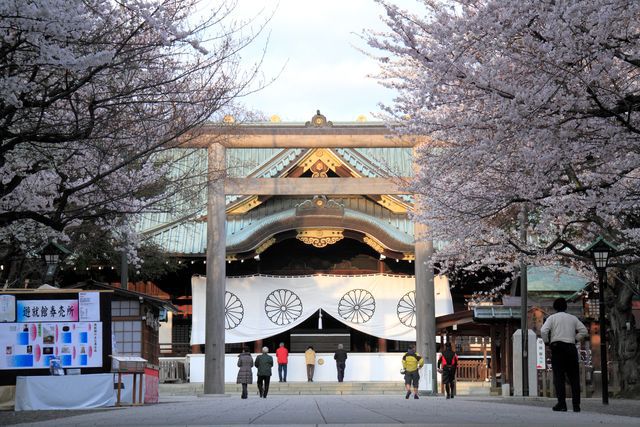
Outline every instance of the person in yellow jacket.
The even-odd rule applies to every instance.
[[[403,371],[404,370],[406,394],[405,398],[409,399],[411,392],[411,387],[413,385],[414,399],[419,399],[418,394],[419,381],[420,377],[418,370],[424,366],[424,360],[420,355],[416,353],[415,346],[411,345],[409,348],[408,352],[403,355],[402,360]]]
[[[305,360],[307,371],[308,382],[313,382],[313,378],[315,367],[316,358],[316,354],[312,346],[308,346],[307,350],[305,352]]]

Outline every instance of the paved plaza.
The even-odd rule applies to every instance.
[[[608,407],[603,407],[598,399],[588,399],[583,402],[583,413],[557,413],[550,410],[553,400],[536,398],[530,399],[462,396],[449,401],[442,397],[423,397],[418,400],[406,400],[400,393],[397,397],[388,395],[314,396],[307,395],[299,396],[275,395],[263,400],[254,395],[243,401],[236,395],[210,397],[178,396],[165,397],[160,404],[136,407],[111,408],[102,410],[66,411],[0,412],[0,425],[67,426],[111,426],[118,425],[141,426],[196,425],[375,425],[507,425],[514,426],[537,425],[579,426],[592,425],[640,425],[640,401],[622,400],[613,400]]]

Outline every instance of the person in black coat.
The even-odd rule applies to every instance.
[[[270,379],[272,375],[272,368],[274,364],[273,357],[268,354],[268,347],[262,347],[262,354],[256,357],[255,362],[255,366],[257,369],[257,382],[260,398],[266,398],[269,390]]]
[[[338,382],[343,382],[346,365],[346,361],[348,357],[347,352],[343,349],[343,345],[339,343],[338,348],[334,354],[334,360],[336,361],[337,371]]]

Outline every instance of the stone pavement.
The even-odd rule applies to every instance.
[[[550,410],[553,400],[537,398],[526,399],[490,397],[459,397],[449,401],[442,397],[422,397],[418,400],[405,400],[403,395],[393,396],[387,395],[307,396],[274,395],[262,400],[254,394],[247,400],[241,400],[237,394],[211,397],[167,396],[161,404],[136,407],[111,408],[102,410],[62,411],[0,412],[0,425],[67,426],[101,426],[128,425],[132,426],[209,425],[337,425],[363,426],[404,424],[409,425],[476,425],[480,424],[517,426],[536,425],[582,426],[591,425],[640,425],[640,401],[613,401],[607,409],[613,413],[601,413],[603,406],[596,399],[586,399],[581,413],[557,413]]]

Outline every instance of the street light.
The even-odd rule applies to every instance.
[[[606,269],[610,255],[616,251],[615,247],[600,236],[597,240],[590,245],[587,251],[591,252],[596,270],[598,273],[599,283],[599,318],[600,340],[602,395],[602,401],[604,405],[608,404],[608,374],[606,340],[606,326],[605,307],[604,294],[606,282]]]
[[[62,260],[66,256],[71,253],[67,248],[55,242],[51,241],[40,250],[40,253],[45,263],[47,268],[43,282],[46,283],[50,278],[53,279],[56,270],[58,265]]]

